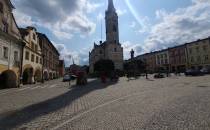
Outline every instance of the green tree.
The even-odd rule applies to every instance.
[[[100,72],[105,72],[106,74],[110,74],[111,72],[115,70],[115,68],[114,64],[112,60],[101,60],[97,61],[94,65],[94,71],[97,72],[102,73]]]

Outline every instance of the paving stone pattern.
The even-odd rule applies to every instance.
[[[63,83],[59,81],[55,81],[47,84],[49,85],[56,84],[56,87],[46,87],[34,89],[27,89],[23,91],[13,90],[9,93],[1,95],[0,91],[0,105],[4,107],[0,108],[0,130],[13,129],[18,129],[24,130],[26,129],[43,130],[52,129],[71,130],[79,129],[77,130],[95,129],[104,130],[117,129],[128,130],[132,129],[137,130],[141,129],[150,130],[156,129],[165,130],[174,130],[178,129],[201,130],[210,129],[210,76],[194,77],[177,77],[173,76],[165,79],[155,79],[147,80],[144,78],[129,81],[125,78],[121,78],[118,83],[112,83],[102,84],[97,80],[90,81],[88,85],[83,87],[76,86],[68,87],[67,83]]]

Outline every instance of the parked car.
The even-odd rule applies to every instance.
[[[76,80],[77,78],[77,76],[76,75],[72,75],[70,76],[71,80]]]
[[[64,75],[63,80],[63,82],[69,82],[71,79],[70,75]]]
[[[186,71],[185,74],[187,76],[200,76],[204,74],[199,70],[194,69],[190,69]]]
[[[163,74],[159,73],[157,74],[156,75],[155,73],[154,78],[165,78],[165,76]]]
[[[200,70],[202,74],[210,74],[210,69],[206,68],[204,68]]]

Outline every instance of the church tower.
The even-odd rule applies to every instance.
[[[119,36],[118,21],[118,16],[116,12],[116,10],[113,3],[113,0],[108,0],[108,10],[107,8],[105,16],[106,24],[106,41],[109,43],[117,43],[118,45],[119,41]]]

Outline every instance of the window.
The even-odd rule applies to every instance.
[[[37,35],[33,34],[33,39],[36,40],[36,36]]]
[[[100,50],[100,54],[102,54],[102,50]]]
[[[190,47],[189,52],[191,55],[192,53],[192,49]]]
[[[114,51],[117,52],[117,48],[114,48]]]
[[[18,59],[18,52],[16,51],[14,51],[14,61],[18,61],[19,57]]]
[[[117,29],[115,25],[113,25],[113,31],[116,32],[117,32]]]
[[[40,64],[42,64],[42,58],[40,58]]]
[[[29,60],[29,56],[30,54],[27,50],[25,53],[25,59],[28,60]]]
[[[38,49],[38,45],[35,45],[35,50],[37,53]]]
[[[191,57],[191,61],[193,64],[194,60],[194,57]]]
[[[205,51],[207,50],[207,46],[205,44],[203,47],[204,52]]]
[[[9,33],[8,32],[8,23],[3,22],[3,32]]]
[[[39,63],[39,58],[40,57],[36,56],[36,63]]]
[[[6,59],[8,59],[8,47],[3,47],[3,57]]]
[[[31,61],[34,62],[34,55],[32,53],[31,57]]]
[[[207,54],[205,57],[205,61],[208,61],[209,60],[209,56]]]
[[[198,63],[199,62],[201,61],[201,57],[199,55],[197,58]]]
[[[4,8],[2,3],[0,1],[0,13],[3,13]]]
[[[34,43],[32,41],[31,46],[32,50],[34,50]]]
[[[201,51],[199,49],[199,47],[196,47],[197,52]]]

